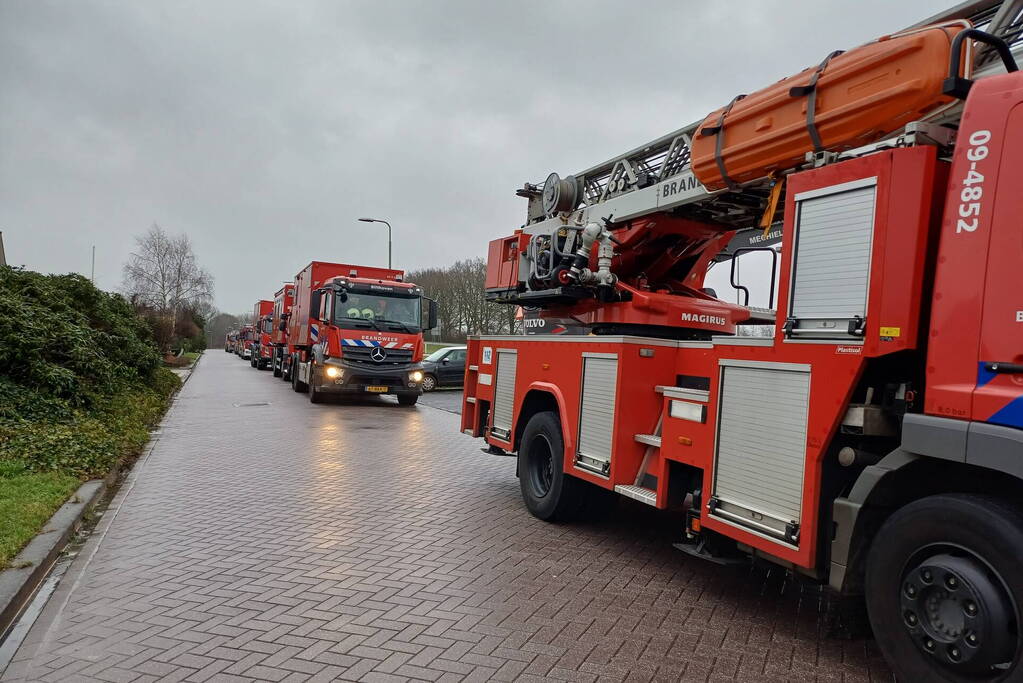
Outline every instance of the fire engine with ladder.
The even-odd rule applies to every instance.
[[[486,295],[491,301],[522,307],[533,320],[554,320],[571,334],[470,337],[461,429],[486,441],[488,453],[515,455],[522,496],[530,513],[545,521],[569,520],[609,506],[618,495],[678,514],[684,521],[679,548],[719,564],[757,557],[824,583],[843,595],[863,596],[876,641],[901,681],[1023,681],[1023,109],[1023,77],[1016,65],[1023,29],[1023,0],[966,2],[913,27],[828,57],[797,75],[733,100],[704,119],[579,173],[523,186],[528,218],[522,228],[490,243]],[[749,289],[735,280],[735,264],[755,250],[774,265],[762,307],[750,306]],[[729,268],[743,300],[730,304],[704,286],[711,268]],[[770,330],[770,336],[744,336],[747,324]]]

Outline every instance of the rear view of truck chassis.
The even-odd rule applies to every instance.
[[[933,108],[864,145],[831,148],[813,143],[805,163],[737,181],[728,174],[729,105],[721,114],[572,177],[522,189],[530,208],[525,228],[491,244],[487,286],[490,299],[589,327],[591,335],[478,337],[469,340],[462,430],[485,439],[492,454],[517,453],[517,471],[526,507],[541,520],[568,520],[607,504],[614,493],[684,516],[682,535],[691,554],[723,562],[741,555],[761,557],[865,600],[879,645],[902,680],[1002,681],[1023,680],[1023,291],[1018,277],[1023,264],[1023,79],[1006,44],[957,21],[965,17],[1012,42],[1020,36],[1020,3],[974,2],[932,21],[949,37],[949,75]],[[782,220],[775,309],[763,310],[722,302],[702,286],[709,267],[727,267],[741,239],[747,246],[775,235]],[[790,96],[804,98],[852,62],[853,54],[809,70]],[[698,177],[696,136],[724,138]],[[743,323],[771,326],[769,338],[735,335]],[[926,31],[913,30],[891,48],[915,43]],[[822,90],[819,112],[832,95]]]

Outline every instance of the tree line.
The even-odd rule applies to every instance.
[[[516,327],[516,307],[486,302],[484,291],[485,287],[486,261],[478,257],[455,262],[451,266],[420,269],[407,272],[406,280],[422,287],[425,295],[438,301],[439,312],[438,329],[434,331],[435,338],[450,342],[464,341],[467,335],[512,333]]]

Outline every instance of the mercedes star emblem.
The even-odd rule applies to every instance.
[[[383,348],[379,347],[374,347],[370,354],[371,359],[376,362],[382,362],[386,358],[387,354]]]

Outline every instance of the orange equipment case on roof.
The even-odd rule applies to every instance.
[[[742,98],[706,116],[692,142],[692,170],[703,186],[713,190],[766,177],[773,172],[787,170],[804,163],[806,153],[815,150],[811,128],[816,128],[820,150],[840,151],[868,144],[955,100],[942,94],[942,82],[948,76],[952,39],[970,24],[962,21],[917,29],[878,40],[843,53],[834,53],[820,64]]]

